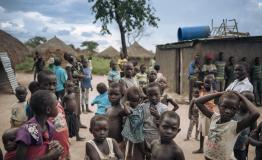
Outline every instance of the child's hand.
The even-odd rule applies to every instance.
[[[58,141],[51,141],[49,144],[48,154],[47,154],[50,159],[57,159],[62,155],[64,151],[63,148]]]
[[[160,115],[157,110],[155,106],[152,105],[149,107],[151,115],[153,115],[156,119],[160,119]]]

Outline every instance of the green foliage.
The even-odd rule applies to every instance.
[[[27,73],[31,73],[32,72],[32,68],[34,63],[33,58],[29,56],[27,56],[24,61],[24,62],[21,63],[16,65],[16,71],[26,72]]]
[[[109,65],[110,61],[109,59],[105,59],[97,57],[93,57],[92,60],[93,70],[93,74],[100,75],[107,75],[107,73],[108,73],[110,69]]]
[[[39,45],[46,42],[48,40],[44,37],[36,36],[32,38],[30,38],[27,42],[26,40],[25,45],[27,45],[33,48],[35,48]]]
[[[86,50],[90,52],[95,52],[95,51],[99,45],[97,42],[91,41],[86,41],[82,42],[81,46],[84,47],[86,47]]]

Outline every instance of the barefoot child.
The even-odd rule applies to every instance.
[[[161,115],[159,128],[160,140],[154,140],[151,145],[151,151],[152,155],[151,156],[151,160],[185,160],[185,158],[182,149],[176,144],[174,140],[173,140],[180,131],[180,118],[178,114],[173,111],[166,111]]]
[[[189,107],[189,111],[188,115],[190,120],[190,124],[187,132],[187,136],[185,140],[186,141],[190,139],[192,131],[194,126],[196,126],[195,139],[198,140],[198,136],[199,132],[198,128],[199,118],[199,112],[197,107],[195,103],[195,99],[199,97],[199,89],[195,88],[193,90],[193,98],[190,103]]]
[[[141,66],[140,64],[140,72],[136,74],[135,78],[137,82],[138,83],[140,88],[142,88],[146,86],[147,84],[147,78],[146,67],[143,63]]]
[[[106,108],[107,108],[111,105],[108,97],[107,87],[104,83],[101,83],[97,84],[97,90],[99,94],[92,102],[91,105],[97,104],[97,109],[95,114],[98,115],[105,115],[106,113]]]
[[[38,82],[34,81],[33,81],[29,83],[28,88],[32,96],[33,94],[34,93],[38,90],[39,90],[39,86]],[[27,115],[29,121],[34,115],[34,114],[32,110],[29,105],[29,103],[27,103],[26,111],[26,115]]]
[[[107,108],[106,113],[107,118],[108,116],[109,130],[108,137],[115,139],[118,142],[122,150],[123,138],[121,132],[123,128],[123,116],[125,115],[124,110],[120,103],[120,100],[122,96],[120,84],[116,83],[112,83],[109,89],[109,91],[108,96],[111,103],[111,107]]]
[[[157,83],[159,83],[161,90],[161,97],[160,99],[161,103],[162,103],[168,106],[168,105],[170,102],[173,107],[173,111],[176,111],[179,107],[178,105],[173,99],[165,90],[166,90],[168,86],[167,85],[167,81],[165,77],[163,76],[161,76],[161,77],[157,79]]]
[[[69,138],[76,137],[76,141],[83,141],[85,138],[80,137],[79,134],[79,128],[78,117],[75,112],[77,108],[77,103],[75,98],[74,89],[74,83],[71,81],[67,81],[66,84],[65,89],[66,87],[66,94],[63,98],[62,102],[62,106],[64,107],[66,118],[68,128],[69,132]]]
[[[125,93],[126,89],[133,86],[138,87],[139,87],[138,83],[137,82],[133,76],[134,72],[134,67],[132,63],[130,62],[128,62],[128,63],[124,65],[124,76],[120,81],[121,86],[122,84],[123,93]]]
[[[28,119],[26,113],[27,102],[26,99],[27,93],[27,89],[25,87],[21,86],[20,86],[15,89],[15,94],[18,100],[19,101],[12,106],[12,107],[10,123],[12,128],[15,127],[19,127],[24,124],[27,120]]]
[[[125,159],[115,140],[111,138],[108,138],[109,126],[108,120],[105,116],[97,115],[91,119],[90,123],[90,127],[89,131],[93,134],[94,139],[87,142],[86,145],[86,152],[85,159],[88,160],[121,160]]]
[[[111,69],[108,74],[108,79],[107,77],[108,81],[109,87],[111,83],[114,82],[119,82],[120,78],[121,78],[120,75],[119,71],[117,69],[117,64],[113,59],[110,63],[110,67]]]
[[[92,75],[92,71],[88,66],[88,62],[89,61],[85,60],[83,62],[83,74],[84,76],[81,82],[82,92],[83,90],[82,95],[82,111],[83,113],[90,112],[92,111],[89,108],[89,89],[93,88],[92,87],[91,82]]]
[[[254,130],[249,138],[249,143],[254,146],[256,147],[256,152],[255,150],[256,156],[254,160],[261,160],[262,158],[262,122],[260,122],[260,123],[256,129]]]
[[[2,140],[4,147],[6,151],[5,155],[4,156],[4,160],[11,160],[15,159],[16,151],[17,146],[15,141],[16,139],[17,132],[19,128],[12,128],[5,130],[5,131],[2,136]]]
[[[211,119],[210,130],[209,128],[208,138],[205,144],[205,148],[204,155],[206,160],[229,160],[234,159],[233,152],[234,145],[238,135],[242,130],[248,127],[255,121],[259,118],[260,115],[253,103],[252,103],[246,98],[242,95],[235,92],[218,92],[202,97],[198,98],[195,102],[201,112],[207,117]],[[244,103],[246,108],[250,114],[238,122],[232,119],[239,108],[239,102],[241,101]],[[211,111],[204,105],[206,102],[219,97],[218,107],[220,114]]]
[[[122,133],[123,137],[127,140],[125,156],[127,159],[134,160],[144,160],[145,156],[144,149],[144,144],[143,123],[143,109],[140,103],[141,103],[142,97],[139,88],[135,87],[131,87],[129,88],[128,88],[125,96],[126,98],[126,103],[124,106],[125,112],[127,115]]]
[[[16,154],[16,159],[23,160],[28,160],[43,159],[47,160],[52,159],[58,159],[62,155],[63,149],[61,145],[56,141],[52,141],[55,130],[53,125],[48,121],[48,118],[57,116],[58,112],[56,107],[57,103],[56,96],[49,91],[45,90],[39,90],[33,94],[30,100],[30,106],[34,112],[35,116],[24,124],[22,127],[20,127],[17,133],[16,140],[17,147]]]

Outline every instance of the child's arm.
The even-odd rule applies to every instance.
[[[91,103],[92,107],[94,104],[98,104],[98,98],[96,97]]]
[[[177,148],[175,151],[174,155],[176,158],[176,160],[185,160],[184,154],[182,150],[183,149]]]
[[[191,118],[193,114],[192,112],[194,112],[192,110],[195,102],[194,98],[193,100],[191,100],[189,107],[188,117],[191,121]]]
[[[93,147],[87,142],[86,145],[86,149],[85,160],[90,160],[94,159],[93,153],[94,153]]]
[[[124,158],[124,156],[117,143],[115,139],[112,139],[114,151],[116,156],[118,159],[119,160],[123,160]]]
[[[217,97],[219,97],[224,93],[222,92],[218,92],[216,93],[210,94],[196,99],[195,102],[195,103],[199,109],[206,117],[211,118],[214,113],[215,112],[212,112],[206,108],[204,104],[209,101]]]
[[[259,118],[260,115],[255,106],[252,102],[251,102],[244,96],[238,93],[237,93],[241,100],[245,105],[244,105],[249,112],[248,116],[246,117],[242,120],[237,123],[237,125],[236,132],[238,133],[244,129],[248,127],[255,121]]]
[[[20,141],[17,145],[16,154],[16,158],[14,159],[19,160],[26,160],[26,155],[28,148],[28,147],[25,143],[21,142]]]
[[[172,98],[168,97],[167,100],[169,102],[172,104],[174,108],[173,107],[173,111],[175,111],[180,107],[178,105]]]
[[[262,122],[261,122],[257,129],[256,129],[252,132],[250,137],[249,138],[249,143],[254,146],[258,147],[262,147],[262,141],[257,140],[259,139],[259,134],[260,134],[262,130],[261,131],[262,127]]]

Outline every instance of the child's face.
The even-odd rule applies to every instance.
[[[126,64],[124,70],[125,76],[128,77],[132,77],[132,76],[134,73],[134,69],[133,65],[129,64]]]
[[[211,89],[212,80],[208,79],[207,78],[204,82],[204,86],[205,90],[210,91]]]
[[[108,135],[109,130],[108,126],[108,122],[105,120],[99,120],[101,121],[96,121],[94,126],[91,130],[92,135],[93,134],[95,141],[102,142],[105,140]]]
[[[162,90],[166,89],[167,87],[167,81],[164,79],[162,78],[158,80],[158,82]]]
[[[27,90],[25,89],[20,89],[16,91],[16,96],[19,101],[20,102],[24,102],[26,99],[27,94]]]
[[[149,82],[154,82],[157,78],[157,72],[155,71],[150,71],[149,76],[148,74],[148,78]]]
[[[56,88],[56,76],[54,75],[48,75],[50,76],[46,76],[45,80],[43,82],[39,83],[40,89],[45,90],[49,90],[54,93]]]
[[[178,120],[174,118],[166,116],[167,117],[164,117],[159,126],[159,131],[161,139],[161,141],[168,142],[172,141],[175,136],[176,138],[176,136],[179,132],[180,131],[179,124]]]
[[[128,98],[127,96],[127,101],[128,101],[131,108],[134,108],[139,104],[140,100],[140,96],[137,94],[132,93],[134,94],[129,94]]]
[[[74,85],[71,81],[70,83],[67,83],[66,88],[67,92],[69,93],[73,93],[74,91]]]
[[[193,97],[197,98],[201,95],[199,95],[199,91],[195,91],[193,94]]]
[[[141,70],[141,73],[145,73],[146,69],[145,65],[144,67],[143,65],[140,70]]]
[[[110,88],[109,93],[108,92],[109,99],[112,104],[118,104],[120,102],[121,96],[122,98],[121,92],[119,87],[114,87],[116,88]]]
[[[152,103],[154,105],[158,104],[160,101],[160,89],[157,87],[151,87],[147,89],[148,98],[150,103]]]
[[[88,67],[88,62],[86,61],[83,62],[83,67],[86,67],[84,68]]]
[[[218,106],[221,117],[221,119],[223,122],[227,122],[231,120],[235,115],[236,111],[237,112],[239,108],[239,102],[235,99],[224,97],[221,101],[219,105]]]
[[[245,78],[246,76],[246,71],[244,67],[244,66],[236,64],[234,68],[234,70],[235,78],[241,80]]]
[[[57,104],[57,100],[55,95],[53,94],[52,93],[52,98],[49,100],[53,102],[51,104],[53,105],[48,106],[46,110],[46,114],[50,117],[56,117],[58,113],[57,106],[56,108]]]
[[[111,64],[112,70],[116,70],[117,68],[117,64],[114,62]]]
[[[15,139],[16,141],[16,134],[18,130],[18,128],[14,128],[10,129],[4,134],[2,140],[3,138],[3,142],[5,150],[8,152],[16,150],[17,145],[16,144]]]

